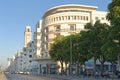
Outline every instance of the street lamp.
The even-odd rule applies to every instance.
[[[71,35],[70,38],[70,76],[72,76],[72,44]]]

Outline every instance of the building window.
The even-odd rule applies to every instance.
[[[103,17],[100,19],[105,20],[105,18]]]
[[[33,61],[30,60],[29,62],[31,63]]]
[[[26,64],[26,62],[23,63]]]
[[[56,27],[56,31],[60,31],[60,25],[56,25],[58,26],[54,26]]]
[[[62,20],[64,20],[64,16],[62,16]]]
[[[76,16],[74,16],[74,20],[76,20]]]
[[[26,48],[24,48],[24,51],[26,51]]]
[[[26,54],[23,55],[26,56]]]
[[[65,16],[65,20],[67,20],[67,16]]]
[[[30,32],[30,29],[27,29],[27,32]]]
[[[70,20],[70,16],[68,16],[68,20]]]
[[[100,18],[96,17],[95,16],[95,20],[98,20]]]
[[[70,27],[70,31],[72,31],[76,30],[76,25],[75,24],[71,24]]]
[[[29,44],[29,47],[33,46],[31,45],[33,44]]]
[[[83,16],[83,20],[86,20],[86,16]]]
[[[32,58],[32,55],[29,55],[29,58]]]
[[[58,21],[58,17],[56,17],[56,21]]]
[[[55,17],[54,20],[55,22]]]
[[[61,17],[59,17],[59,20],[61,20]]]
[[[29,50],[29,52],[32,52],[32,50]]]
[[[88,20],[88,16],[86,16],[86,20]]]
[[[82,16],[80,16],[80,17],[82,21],[84,17]]]

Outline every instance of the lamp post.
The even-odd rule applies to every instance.
[[[70,38],[70,76],[72,76],[72,44],[71,35]]]

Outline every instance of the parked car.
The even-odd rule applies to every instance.
[[[86,69],[86,72],[87,76],[92,76],[93,74],[93,69]]]
[[[19,71],[18,74],[23,74],[23,71]]]
[[[115,71],[115,75],[119,78],[120,78],[120,71],[116,70],[118,71]]]
[[[24,70],[23,74],[27,75],[31,73],[29,71],[25,71]]]

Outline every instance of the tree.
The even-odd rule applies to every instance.
[[[116,49],[118,49],[114,52],[116,53],[119,53],[120,51],[120,0],[112,0],[112,1],[108,6],[109,14],[108,12],[107,19],[111,22],[111,26],[110,31],[108,38],[109,40],[109,44],[112,43],[114,44],[114,48],[116,45]],[[119,51],[117,52],[116,51],[117,51]]]
[[[106,60],[106,56],[104,55],[107,55],[103,52],[102,52],[101,48],[104,43],[105,43],[107,34],[108,32],[108,28],[109,26],[108,25],[104,23],[100,23],[100,21],[96,21],[94,25],[93,25],[90,23],[86,24],[85,27],[86,30],[81,32],[80,34],[82,35],[81,39],[82,39],[80,43],[82,51],[83,50],[84,50],[86,51],[82,53],[89,53],[87,57],[95,59],[94,60],[94,74],[96,71],[96,60],[98,59],[101,63],[101,76],[103,73],[104,67],[104,63]]]
[[[81,38],[80,34],[73,34],[75,35],[65,36],[67,37],[61,36],[60,36],[56,38],[55,39],[53,44],[51,45],[50,50],[49,52],[52,59],[56,61],[60,61],[61,65],[61,73],[63,70],[63,62],[67,63],[65,64],[71,63],[70,60],[71,56],[72,58],[72,65],[73,63],[76,64],[77,68],[77,74],[79,74],[79,67],[81,66],[78,66],[84,64],[87,59],[86,54],[81,54],[81,50],[82,51],[79,42],[80,44],[80,36]],[[70,54],[71,48],[72,46],[72,57]],[[72,44],[73,45],[70,44],[71,42]]]
[[[76,63],[76,74],[79,75],[79,71],[81,70],[79,70],[81,66],[82,65],[88,60],[86,56],[87,55],[81,52],[82,51],[81,48],[82,48],[80,44],[81,40],[81,35],[79,34],[75,34],[68,37],[69,40],[71,37],[72,45],[72,61],[75,65]]]
[[[112,64],[116,63],[117,59],[118,60],[117,56],[120,56],[120,0],[112,0],[112,2],[108,5],[108,9],[109,13],[108,12],[107,19],[110,21],[111,25],[111,26],[109,30],[109,35],[108,35],[106,43],[103,45],[102,50],[105,52],[110,53],[106,56],[108,56],[108,62],[109,60]]]
[[[65,49],[66,45],[64,42],[65,37],[64,36],[60,36],[56,38],[55,39],[53,44],[51,44],[50,51],[49,52],[52,59],[56,61],[60,61],[61,65],[61,75],[63,72],[63,63],[65,60],[65,55],[64,55],[66,51],[65,52],[66,47]]]
[[[120,0],[112,0],[112,2],[108,5],[108,9],[109,13],[108,12],[107,18],[111,23],[111,25],[117,25],[119,26],[120,22]],[[116,26],[116,27],[117,27],[118,26]]]

